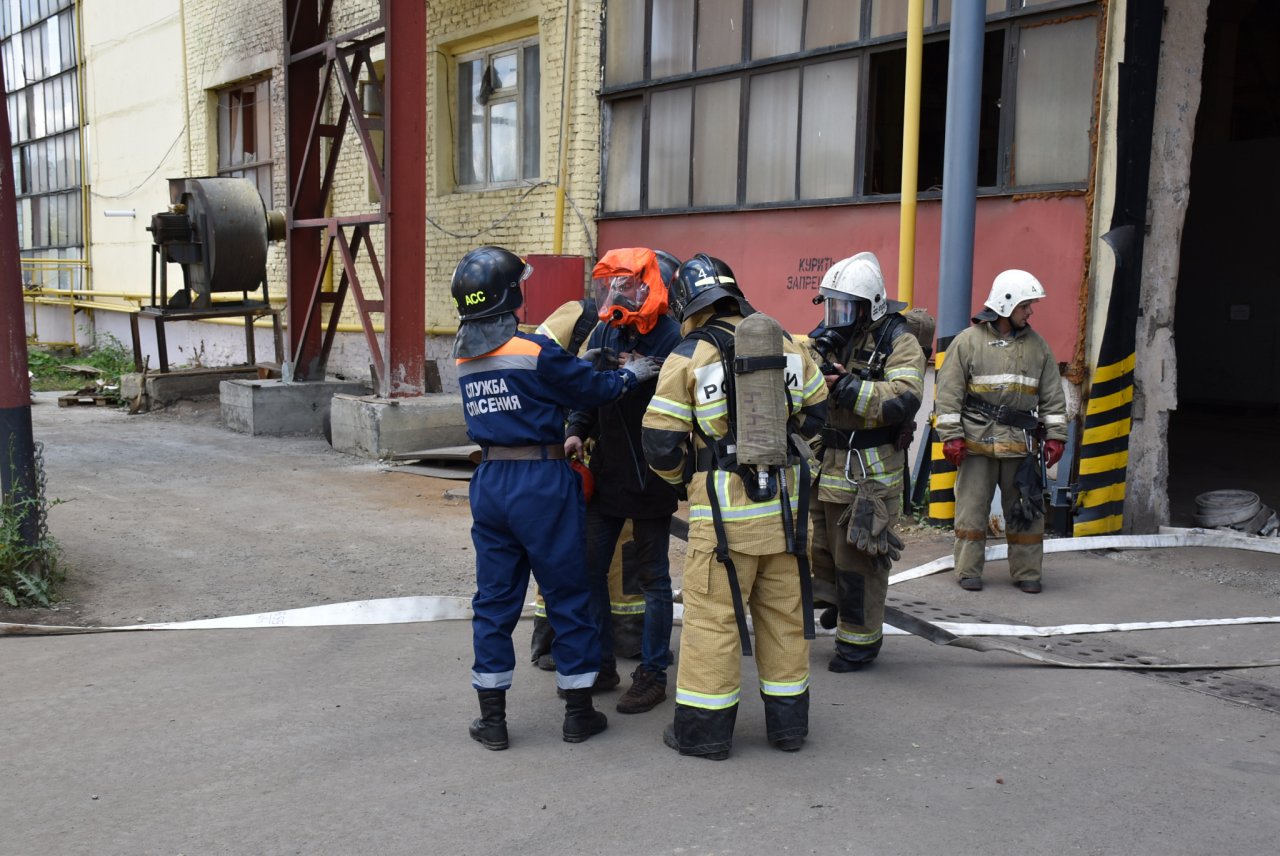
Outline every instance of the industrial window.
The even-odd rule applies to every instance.
[[[901,192],[906,3],[898,0],[606,0],[603,108],[604,127],[602,208],[605,215],[856,202]],[[983,193],[1084,188],[1088,176],[1098,4],[1063,0],[988,0],[981,91],[978,182]],[[926,0],[918,187],[925,194],[941,192],[951,0]]]
[[[218,176],[246,178],[256,185],[266,207],[272,208],[272,133],[270,87],[270,78],[263,78],[230,88],[218,91]]]
[[[82,173],[75,13],[70,0],[3,0],[0,4],[0,67],[6,89],[12,147],[12,170],[16,195],[19,241],[24,260],[80,257],[83,237],[81,182]],[[68,285],[67,279],[51,282],[46,270],[37,275],[43,283]],[[30,283],[35,275],[30,267],[23,270],[24,279]]]
[[[478,190],[511,185],[540,176],[540,53],[536,37],[459,56],[457,64],[457,183],[461,189]]]

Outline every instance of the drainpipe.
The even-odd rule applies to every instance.
[[[568,166],[568,130],[571,101],[571,65],[573,61],[575,4],[574,0],[567,0],[566,9],[564,57],[562,75],[561,109],[559,135],[559,144],[555,210],[554,217],[553,255],[561,255],[563,251],[563,241],[566,189]]]
[[[907,303],[908,308],[912,307],[914,294],[914,261],[916,238],[920,105],[922,67],[924,0],[910,0],[908,10],[906,68],[901,193],[898,299]]]
[[[936,366],[941,369],[951,340],[970,324],[976,207],[978,146],[985,11],[983,0],[958,0],[953,4],[949,51],[944,160]],[[956,468],[943,458],[936,432],[931,429],[928,521],[935,525],[950,526],[954,519]]]
[[[948,94],[946,107],[938,321],[939,347],[969,325],[971,303],[976,205],[978,146],[985,7],[981,0],[961,0],[953,4],[948,72]]]

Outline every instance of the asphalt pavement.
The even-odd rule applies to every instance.
[[[942,648],[913,637],[890,637],[879,663],[862,674],[827,673],[831,639],[814,642],[811,738],[800,753],[784,754],[767,747],[758,696],[745,692],[732,755],[723,763],[680,757],[660,743],[671,701],[644,715],[624,716],[611,711],[619,691],[599,697],[611,717],[608,731],[579,746],[561,742],[553,676],[521,664],[509,702],[511,749],[490,753],[468,738],[465,727],[475,712],[467,623],[449,621],[411,625],[126,633],[0,639],[0,752],[6,770],[0,808],[0,854],[588,854],[875,853],[880,854],[1273,853],[1280,828],[1280,668],[1215,673],[1252,686],[1259,699],[1241,702],[1206,693],[1203,673],[1183,673],[1185,684],[1144,674],[1051,668],[999,654]],[[1277,573],[1273,556],[1188,548],[1141,554],[1089,553],[1048,557],[1045,594],[1028,597],[1007,584],[1003,562],[990,565],[984,593],[962,593],[946,575],[911,581],[891,591],[904,609],[1039,624],[1239,617],[1280,613],[1275,598],[1215,581],[1212,569],[1223,561]],[[1258,659],[1280,655],[1280,626],[1256,625],[1099,634],[1087,644],[1181,660]],[[753,663],[743,660],[743,687],[755,686]]]
[[[563,743],[553,676],[521,662],[509,700],[510,750],[487,752],[466,734],[477,707],[469,681],[471,636],[465,620],[340,627],[146,631],[0,639],[0,856],[107,854],[508,854],[512,856],[778,854],[1272,854],[1280,835],[1280,668],[1160,673],[1051,668],[1009,655],[941,647],[915,637],[890,636],[875,667],[856,674],[830,674],[831,637],[813,642],[811,736],[800,753],[780,753],[766,744],[753,660],[742,661],[744,693],[732,755],[723,763],[680,757],[660,741],[673,703],[633,717],[613,712],[621,688],[598,698],[610,728],[581,745]],[[385,473],[312,440],[231,436],[210,416],[141,416],[62,409],[44,400],[34,415],[53,495],[69,501],[50,512],[73,573],[64,610],[3,618],[43,623],[118,624],[235,614],[384,596],[464,594],[471,561],[465,507],[432,497],[426,479]],[[1045,593],[1027,596],[1009,584],[1005,562],[990,563],[983,593],[962,592],[948,573],[912,580],[890,590],[896,605],[930,620],[1047,625],[1280,616],[1280,558],[1238,550],[1183,548],[1052,554],[1045,559]],[[1233,662],[1280,659],[1280,623],[1099,633],[1013,640],[1085,661]],[[900,568],[936,558],[946,539],[913,538]],[[528,624],[517,630],[518,651],[527,650]]]

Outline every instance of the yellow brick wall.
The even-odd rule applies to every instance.
[[[429,343],[429,353],[442,354],[457,317],[447,288],[457,260],[470,248],[488,243],[504,245],[521,254],[551,253],[554,246],[555,183],[559,164],[558,144],[564,58],[565,0],[427,0],[428,58],[427,115],[427,212],[425,269],[427,327],[437,329],[443,339]],[[547,184],[481,192],[457,192],[453,187],[455,76],[454,55],[507,28],[531,21],[537,26],[541,63],[541,181]],[[279,2],[256,0],[195,0],[186,4],[185,23],[189,56],[188,91],[194,164],[207,175],[216,171],[216,89],[261,72],[271,73],[275,208],[286,205],[283,15]],[[601,0],[577,0],[576,17],[566,188],[582,219],[566,204],[563,253],[590,256],[594,242],[598,190],[600,122],[598,103]],[[367,175],[357,139],[349,129],[332,195],[333,214],[369,212]],[[337,0],[329,33],[345,32],[375,19],[376,0]],[[276,244],[268,255],[269,288],[276,297],[285,294],[284,244]],[[368,296],[377,296],[371,268],[362,263],[359,272]],[[336,118],[339,105],[336,80],[331,88],[330,115]],[[380,257],[383,249],[381,226],[371,236]],[[356,321],[353,302],[349,299],[342,320]]]
[[[430,55],[428,97],[428,215],[437,225],[427,224],[427,317],[429,326],[454,326],[457,315],[448,292],[449,278],[458,259],[469,249],[484,244],[503,245],[521,254],[552,253],[554,242],[555,188],[559,159],[558,141],[564,61],[565,0],[428,0],[428,32]],[[532,190],[526,187],[481,192],[456,192],[453,188],[452,110],[456,100],[455,55],[486,35],[526,21],[537,21],[541,66],[541,181],[549,184]],[[601,0],[578,0],[576,14],[568,152],[567,192],[586,221],[585,226],[566,203],[562,253],[589,256],[597,236],[594,223],[598,193],[600,119],[597,98],[599,79]]]

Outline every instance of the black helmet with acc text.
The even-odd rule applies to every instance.
[[[669,301],[672,312],[682,322],[700,310],[707,307],[724,298],[730,298],[736,301],[741,314],[745,316],[754,312],[741,290],[731,269],[722,260],[700,253],[690,258],[681,265],[670,290]]]
[[[457,309],[460,322],[489,318],[513,312],[523,305],[522,283],[532,273],[532,268],[520,257],[506,249],[494,246],[484,246],[468,252],[457,265],[452,276],[451,293]]]

